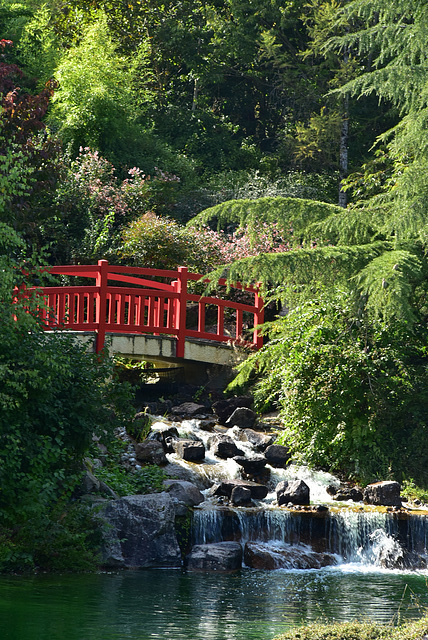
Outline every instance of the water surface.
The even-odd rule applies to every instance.
[[[352,619],[372,619],[382,623],[419,617],[428,603],[428,591],[425,575],[385,572],[364,572],[345,567],[318,571],[265,571],[244,570],[237,574],[185,573],[178,570],[157,570],[74,576],[0,577],[0,627],[2,640],[166,640],[269,640],[293,625],[315,621],[346,621]]]

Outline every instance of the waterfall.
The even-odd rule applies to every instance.
[[[428,553],[428,515],[405,511],[390,511],[352,502],[339,504],[333,501],[327,490],[329,485],[340,486],[339,480],[328,473],[290,465],[285,468],[275,468],[267,464],[264,481],[268,494],[264,500],[252,500],[252,506],[235,506],[227,499],[215,495],[211,488],[225,481],[244,477],[239,464],[232,458],[223,459],[217,458],[209,444],[214,431],[203,427],[199,419],[172,423],[181,438],[203,442],[206,450],[204,462],[200,464],[186,462],[175,453],[167,454],[169,462],[183,467],[205,494],[205,501],[194,509],[191,530],[191,544],[199,545],[230,541],[240,542],[243,548],[259,548],[261,555],[270,553],[276,557],[282,552],[290,557],[300,548],[302,554],[324,554],[324,558],[315,558],[314,563],[322,562],[321,566],[333,565],[332,556],[340,564],[368,567],[408,569],[426,568]],[[302,480],[309,486],[312,508],[289,509],[277,506],[276,485],[283,480],[292,481],[296,479]],[[214,433],[227,433],[248,460],[260,458],[260,453],[250,442],[243,439],[238,427],[227,429],[219,426]],[[160,418],[151,426],[153,430],[165,428],[165,420]],[[293,558],[290,566],[295,567]]]
[[[275,548],[279,542],[294,545],[306,545],[319,552],[326,552],[338,555],[339,563],[352,563],[368,566],[388,568],[392,567],[405,568],[416,564],[416,568],[423,566],[419,560],[427,556],[428,516],[410,516],[405,520],[400,520],[395,513],[382,513],[374,511],[357,511],[350,509],[342,509],[328,512],[320,516],[311,512],[295,512],[281,509],[267,508],[262,509],[222,508],[212,506],[208,508],[195,509],[192,528],[192,544],[202,544],[233,540],[243,543],[252,542],[269,543]]]

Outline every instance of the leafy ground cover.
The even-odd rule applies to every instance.
[[[274,640],[423,640],[427,637],[428,631],[428,618],[424,617],[423,619],[397,627],[376,624],[369,622],[351,622],[340,624],[313,624],[306,626],[292,629]]]

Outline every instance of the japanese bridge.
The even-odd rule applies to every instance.
[[[82,342],[88,342],[95,337],[94,348],[99,353],[106,344],[111,352],[127,357],[167,363],[190,361],[233,366],[239,359],[239,345],[258,349],[262,346],[263,339],[256,327],[264,321],[263,302],[256,287],[244,287],[239,284],[227,288],[225,280],[218,281],[219,287],[225,294],[221,297],[199,295],[196,291],[194,283],[204,278],[201,274],[190,273],[186,267],[180,267],[176,270],[167,270],[109,265],[106,260],[100,260],[97,265],[77,265],[49,267],[47,271],[52,274],[79,279],[78,284],[40,287],[39,291],[46,304],[41,311],[46,331],[59,330],[73,331]]]

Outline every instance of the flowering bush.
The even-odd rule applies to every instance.
[[[61,237],[62,250],[58,260],[63,261],[91,261],[114,254],[120,237],[120,231],[125,224],[142,215],[152,208],[161,208],[162,203],[171,197],[170,191],[175,188],[179,180],[177,176],[158,170],[154,176],[147,176],[137,167],[130,168],[127,179],[121,180],[117,177],[114,166],[97,152],[87,148],[80,148],[78,157],[73,161],[66,157],[63,163],[63,181],[57,193],[57,205],[61,213],[60,223],[56,231],[57,239]],[[169,193],[163,196],[165,189]]]
[[[175,268],[181,265],[200,272],[205,273],[222,264],[226,264],[241,258],[262,253],[282,252],[290,250],[289,244],[284,242],[276,225],[263,224],[257,234],[245,227],[230,234],[214,231],[204,227],[198,230],[188,227],[184,227],[170,218],[157,216],[153,213],[148,213],[126,227],[122,233],[123,243],[121,251],[123,260],[140,266],[160,268]]]
[[[170,218],[157,216],[152,212],[144,215],[127,226],[122,233],[123,243],[121,250],[122,257],[125,262],[140,266],[158,268],[173,269],[181,265],[197,271],[205,271],[220,260],[220,255],[216,246],[204,232],[197,232],[181,225]]]

